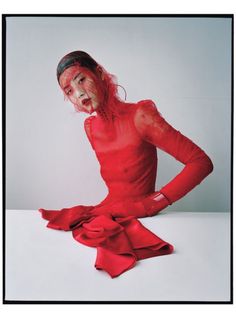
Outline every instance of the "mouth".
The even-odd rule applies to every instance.
[[[88,105],[90,103],[91,99],[92,98],[86,98],[88,99],[84,99],[82,102],[83,105]]]

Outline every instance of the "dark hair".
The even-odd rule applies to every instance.
[[[85,67],[92,71],[94,74],[98,65],[98,64],[88,53],[81,51],[74,51],[66,55],[62,58],[58,64],[57,69],[57,78],[59,83],[59,81],[60,75],[68,68],[74,65],[78,64],[82,67]]]

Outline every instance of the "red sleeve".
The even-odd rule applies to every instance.
[[[191,140],[171,126],[162,116],[157,109],[155,105],[151,100],[139,102],[134,118],[134,122],[138,132],[143,139],[159,148],[172,156],[177,160],[184,164],[185,166],[178,175],[177,175],[159,191],[168,199],[171,204],[185,195],[203,180],[207,175],[211,173],[213,169],[213,165],[211,160],[204,151]]]

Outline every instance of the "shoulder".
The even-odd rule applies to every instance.
[[[95,117],[96,116],[91,116],[87,118],[84,121],[84,128],[87,136],[90,142],[91,142],[92,138],[91,129],[92,122]]]
[[[157,120],[162,118],[162,117],[154,102],[151,100],[140,100],[136,105],[135,111],[134,114],[134,124],[138,131],[145,129],[145,127],[150,126],[154,121],[156,122]]]
[[[134,117],[136,120],[142,118],[143,118],[143,121],[146,118],[151,117],[154,115],[161,115],[157,108],[156,104],[151,100],[140,100],[136,105],[135,114],[134,112]]]

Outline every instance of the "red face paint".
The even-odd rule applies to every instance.
[[[76,110],[85,112],[91,114],[98,109],[102,102],[104,94],[103,95],[104,90],[101,84],[101,80],[97,76],[87,69],[82,67],[78,65],[73,65],[65,70],[61,75],[59,81],[61,87],[66,97],[72,102],[76,109]]]

